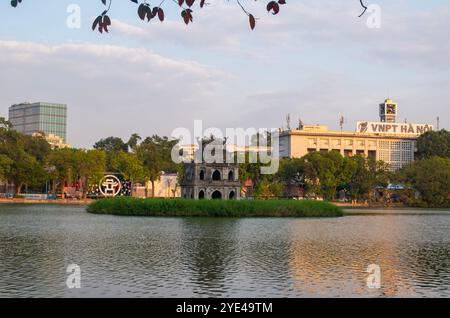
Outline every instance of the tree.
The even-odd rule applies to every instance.
[[[366,158],[362,156],[355,156],[351,158],[355,164],[355,169],[349,183],[345,187],[349,192],[353,200],[362,199],[369,199],[372,191],[378,186],[386,187],[391,176],[387,164],[381,161],[378,161],[374,158]]]
[[[418,157],[422,159],[425,158],[430,158],[436,156],[446,158],[450,158],[450,132],[443,130],[438,131],[429,131],[419,137],[417,141]]]
[[[418,204],[430,207],[450,207],[450,202],[449,198],[450,192],[450,158],[431,157],[431,158],[416,161],[402,170],[398,172],[397,177],[398,179],[414,189],[420,194],[420,198]]]
[[[138,158],[136,154],[132,153],[127,153],[120,151],[121,152],[114,153],[111,159],[111,166],[114,172],[118,172],[127,180],[133,182],[144,181],[146,177],[144,168],[142,162]]]
[[[98,183],[104,175],[106,168],[106,153],[102,150],[93,149],[95,150],[76,150],[74,157],[74,174],[81,183],[82,187],[83,196],[84,200],[86,198],[89,187]]]
[[[147,177],[152,185],[152,197],[154,197],[154,189],[155,181],[159,180],[161,175],[162,171],[169,172],[178,172],[178,165],[173,162],[171,158],[171,153],[172,149],[178,142],[178,140],[171,140],[167,137],[161,137],[157,135],[153,135],[152,137],[147,137],[137,148],[136,152],[139,159],[142,163]]]
[[[0,154],[0,181],[5,180],[8,176],[10,172],[11,168],[12,164],[13,166],[13,161],[7,156],[3,154]]]
[[[283,194],[284,188],[282,184],[280,182],[276,181],[271,181],[267,179],[264,179],[259,182],[255,188],[255,197],[262,199],[267,199],[281,197]]]
[[[0,129],[7,130],[5,131],[12,129],[13,127],[12,123],[4,118],[5,117],[0,117]]]
[[[162,6],[168,2],[174,2],[180,9],[180,16],[186,25],[193,22],[193,17],[194,13],[193,9],[196,2],[200,8],[204,8],[208,3],[204,0],[176,0],[168,1],[162,0],[159,5],[152,8],[150,4],[145,0],[129,0],[137,5],[138,5],[137,14],[140,19],[148,22],[156,17],[159,21],[163,22],[165,18],[165,12]],[[101,33],[108,32],[111,25],[111,19],[108,14],[112,5],[112,0],[101,0],[101,3],[105,6],[100,15],[95,18],[92,26],[92,30],[97,30]],[[277,15],[280,11],[281,6],[286,4],[286,0],[266,0],[266,10],[273,15]],[[249,25],[252,30],[255,28],[257,19],[244,5],[241,0],[235,0],[234,2],[241,8],[243,12],[248,18]],[[364,4],[363,0],[359,0],[363,11],[358,17],[362,17],[368,8]],[[23,1],[21,0],[11,0],[11,6],[16,7]]]
[[[257,186],[259,182],[263,180],[266,176],[261,174],[261,167],[263,166],[260,160],[255,160],[258,162],[252,163],[251,163],[249,159],[250,157],[250,153],[246,152],[248,153],[245,153],[245,158],[244,163],[239,164],[239,176],[240,180],[242,183],[250,179],[253,183],[255,187]]]
[[[296,196],[300,195],[299,189],[305,190],[306,186],[305,161],[301,158],[287,158],[280,160],[280,165],[278,173],[278,177],[281,182],[285,185],[286,189],[286,193],[289,197],[292,193],[289,189],[294,186],[296,190],[294,190],[293,196]]]
[[[318,152],[311,153],[303,157],[305,164],[305,178],[307,186],[306,188],[308,192],[313,191],[317,194],[322,194],[327,200],[333,200],[338,186],[348,183],[355,170],[355,164],[351,159],[342,157],[340,153],[334,151],[322,153]]]
[[[121,138],[117,137],[112,137],[112,136],[107,138],[99,140],[99,141],[95,143],[93,147],[94,149],[103,150],[106,152],[116,152],[121,151],[128,152],[128,145]]]
[[[51,152],[51,148],[50,144],[46,141],[44,136],[40,135],[33,136],[23,135],[24,141],[24,147],[26,152],[36,158],[37,161],[43,164],[44,163],[46,158],[49,154]]]
[[[136,133],[135,133],[131,135],[127,143],[127,144],[131,151],[135,152],[139,142],[142,138]]]
[[[24,186],[40,186],[43,180],[45,180],[44,161],[50,151],[50,147],[44,139],[25,135],[13,130],[3,121],[0,128],[0,155],[2,155],[3,161],[10,164],[2,169],[3,178],[15,185],[16,191],[16,195],[19,195]]]
[[[343,157],[337,152],[317,152],[311,153],[301,158],[289,159],[284,159],[280,162],[279,179],[287,185],[292,185],[303,188],[306,195],[314,195],[315,197],[322,195],[329,200],[334,200],[337,189],[344,189],[348,191],[354,199],[364,197],[368,197],[371,191],[375,189],[377,185],[387,185],[390,174],[386,164],[371,158],[366,158],[362,156],[356,156],[349,158]]]
[[[77,150],[68,148],[64,148],[62,149],[56,149],[51,152],[48,157],[46,165],[50,179],[53,180],[53,187],[52,191],[56,193],[56,188],[59,186],[61,192],[64,197],[64,188],[66,182],[71,182],[74,178],[74,173],[76,169],[75,162],[76,154]]]

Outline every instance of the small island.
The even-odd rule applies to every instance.
[[[308,200],[200,200],[178,199],[142,199],[127,197],[115,197],[96,200],[86,208],[89,213],[131,216],[175,217],[340,217],[344,215],[343,210],[339,207],[327,202]]]

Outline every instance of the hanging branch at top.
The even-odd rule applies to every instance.
[[[363,9],[364,9],[362,13],[358,16],[361,17],[364,15],[368,8],[363,2],[363,0],[360,0],[360,3]]]
[[[143,21],[147,20],[147,22],[156,17],[162,22],[165,20],[165,13],[162,6],[167,0],[156,0],[160,1],[159,5],[152,7],[147,0],[129,0],[138,5],[137,13],[139,18]],[[199,8],[202,8],[210,4],[203,0],[171,0],[181,9],[181,17],[186,25],[193,22],[193,11],[192,9],[195,3],[199,3]],[[113,0],[100,0],[105,7],[105,10],[95,19],[92,25],[93,30],[97,29],[100,33],[109,32],[109,28],[111,25],[111,20],[107,13],[110,11]],[[266,10],[276,16],[280,11],[280,6],[286,4],[286,0],[269,0],[266,6]],[[255,29],[257,18],[247,10],[240,0],[235,0],[237,4],[248,17],[251,30]],[[364,3],[363,0],[360,0],[361,7],[363,8],[363,12],[358,16],[361,17],[364,15],[368,8]],[[11,0],[11,6],[16,7],[23,1],[21,0]]]

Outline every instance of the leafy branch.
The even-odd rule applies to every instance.
[[[364,15],[368,8],[363,2],[363,0],[360,0],[360,3],[363,9],[364,9],[362,13],[358,16],[361,17]]]
[[[162,7],[166,0],[162,0],[157,6],[152,7],[147,0],[129,0],[138,5],[137,13],[139,18],[143,21],[147,20],[147,22],[157,17],[162,23],[165,18],[165,13]],[[210,4],[203,0],[172,0],[181,10],[180,16],[186,25],[193,22],[193,10],[194,4],[198,3],[200,9]],[[105,7],[105,10],[98,16],[97,16],[92,25],[93,30],[97,29],[100,33],[109,32],[109,28],[111,25],[111,20],[107,13],[111,10],[112,0],[100,0]],[[266,6],[267,12],[276,15],[280,12],[281,6],[286,4],[286,0],[269,0]],[[256,25],[257,18],[251,13],[246,8],[242,3],[242,0],[235,0],[237,4],[248,17],[250,27],[253,31]],[[361,17],[364,15],[368,8],[364,3],[363,0],[360,0],[360,4],[364,11],[358,16]],[[23,1],[21,0],[11,0],[11,6],[16,7]]]

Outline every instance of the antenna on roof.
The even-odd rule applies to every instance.
[[[290,114],[288,113],[286,117],[287,130],[290,130],[291,129],[290,124]]]
[[[341,132],[343,131],[343,127],[345,122],[345,120],[344,116],[341,115],[339,120],[339,124],[340,126]]]
[[[304,124],[302,120],[300,119],[302,118],[299,118],[298,125],[298,130],[303,130]]]

